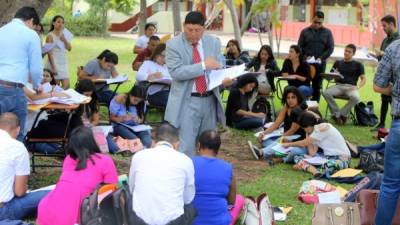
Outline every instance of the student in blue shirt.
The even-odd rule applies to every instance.
[[[143,123],[144,119],[144,112],[145,104],[144,100],[146,95],[146,90],[141,86],[134,85],[129,94],[121,94],[114,97],[110,103],[109,109],[110,113],[110,118],[113,123],[114,135],[119,136],[126,139],[133,139],[140,138],[141,142],[146,148],[150,148],[152,143],[150,132],[148,131],[135,132],[129,128],[120,124],[124,124],[130,126],[134,126]]]
[[[40,85],[42,78],[43,69],[41,51],[41,44],[39,36],[33,29],[35,25],[39,24],[40,20],[34,8],[30,7],[21,7],[16,13],[12,21],[0,28],[0,114],[6,112],[12,112],[16,114],[20,122],[21,128],[19,133],[17,139],[23,141],[23,133],[27,112],[27,102],[24,93],[23,88],[31,77],[34,91],[41,92]]]

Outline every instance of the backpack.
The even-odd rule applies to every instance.
[[[256,100],[253,104],[251,110],[252,112],[257,113],[261,112],[265,114],[266,114],[265,122],[270,122],[272,121],[271,106],[269,102],[267,101],[266,97],[260,96],[258,96]]]
[[[257,199],[251,196],[247,197],[245,200],[244,210],[244,214],[242,220],[242,224],[249,225],[275,225],[274,215],[274,211],[272,206],[266,193],[263,193],[257,197]]]
[[[377,151],[367,150],[366,151],[362,151],[360,154],[360,159],[359,164],[356,168],[361,169],[365,172],[368,173],[374,171],[376,171],[383,172],[384,168],[384,154]]]
[[[355,112],[357,121],[357,125],[364,126],[375,126],[378,122],[378,117],[375,115],[374,110],[373,103],[374,102],[370,101],[366,104],[363,102],[361,102],[355,105]]]
[[[131,218],[132,214],[132,198],[129,189],[128,184],[124,181],[122,186],[118,188],[115,184],[107,184],[99,185],[93,193],[84,199],[81,205],[80,212],[80,225],[130,225]]]
[[[367,177],[363,178],[360,182],[356,183],[358,184],[352,188],[344,197],[344,202],[355,202],[356,198],[356,197],[360,191],[366,189],[379,190],[382,182],[383,176],[383,174],[375,171],[368,174]]]

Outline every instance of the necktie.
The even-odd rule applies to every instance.
[[[195,79],[196,89],[196,91],[201,94],[203,94],[206,92],[207,88],[207,86],[204,74],[199,76]],[[193,51],[192,49],[193,55],[192,53],[193,58],[193,62],[194,64],[199,63],[201,62],[201,58],[199,52],[197,48],[197,43],[194,43],[193,46]]]

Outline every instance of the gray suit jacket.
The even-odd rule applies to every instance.
[[[180,120],[183,110],[189,103],[195,80],[195,78],[204,73],[201,63],[193,64],[192,50],[192,46],[185,37],[184,33],[183,33],[167,42],[166,51],[166,62],[170,74],[172,78],[171,88],[165,114],[165,120],[172,124],[174,126],[178,128],[180,127]],[[204,34],[201,40],[205,59],[211,56],[217,59],[221,53],[221,45],[218,39],[209,35]],[[225,117],[219,90],[218,86],[212,90],[217,100],[217,109],[216,113],[218,122],[225,126]]]

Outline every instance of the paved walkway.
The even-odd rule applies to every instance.
[[[257,34],[253,33],[248,33],[246,32],[242,38],[242,42],[244,49],[250,52],[250,54],[256,54],[261,46]],[[290,46],[298,43],[291,41],[285,40],[281,40],[280,53],[280,57],[285,57],[288,53]],[[229,40],[234,38],[234,34],[229,34],[217,32],[209,32],[209,33],[217,36],[221,41],[222,46],[226,46],[226,45]],[[359,50],[358,50],[354,58],[365,63],[376,65],[376,62],[367,57],[365,53]],[[343,58],[344,46],[335,46],[334,51],[329,60],[334,60]],[[137,34],[123,33],[112,33],[111,36],[116,37],[133,39],[136,40],[138,35]],[[261,34],[262,38],[263,44],[268,44],[268,38],[266,34]],[[275,44],[274,53],[278,53],[277,52],[276,42]],[[161,36],[164,34],[158,34]]]

